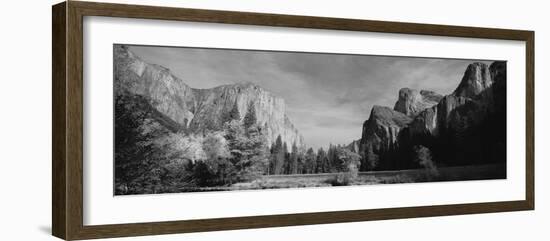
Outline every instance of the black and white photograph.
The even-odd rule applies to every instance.
[[[506,136],[506,60],[457,59],[329,53],[292,52],[257,50],[224,49],[113,44],[114,160],[114,195],[120,195],[324,187],[502,179],[506,179],[507,143]]]

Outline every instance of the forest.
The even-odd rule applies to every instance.
[[[145,97],[120,90],[115,98],[115,110],[117,114],[115,124],[115,142],[116,154],[115,173],[115,194],[133,194],[179,192],[187,190],[199,190],[203,187],[230,186],[235,183],[252,181],[266,175],[330,173],[343,173],[333,180],[333,185],[347,185],[356,178],[361,164],[361,156],[340,145],[331,145],[326,149],[299,148],[295,144],[290,147],[278,136],[275,142],[269,146],[264,127],[256,123],[256,114],[254,108],[249,108],[241,121],[241,114],[236,107],[223,117],[223,127],[212,130],[204,130],[198,133],[174,132],[159,122],[158,115]]]

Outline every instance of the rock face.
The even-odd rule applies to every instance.
[[[417,135],[428,134],[434,136],[439,135],[441,129],[451,130],[467,129],[471,126],[479,125],[490,114],[498,110],[502,111],[502,106],[496,107],[505,102],[505,93],[495,93],[496,87],[505,86],[506,81],[505,62],[496,62],[489,66],[483,63],[474,63],[469,65],[457,89],[451,94],[446,96],[436,105],[419,113],[414,119],[410,126],[410,135]]]
[[[493,79],[488,65],[483,63],[473,63],[468,66],[461,81],[459,85],[456,89],[453,94],[455,96],[469,97],[470,98],[474,97],[491,86],[493,83]]]
[[[194,117],[188,124],[190,129],[197,130],[216,128],[223,126],[223,116],[227,113],[236,105],[242,121],[249,107],[255,108],[255,112],[257,117],[257,123],[267,127],[269,146],[280,135],[282,139],[289,147],[295,143],[299,148],[305,144],[303,138],[299,133],[286,114],[286,106],[283,99],[275,96],[258,86],[250,83],[219,86],[211,89],[195,89],[195,105],[193,109]]]
[[[355,153],[359,153],[360,151],[361,139],[357,139],[359,140],[355,140],[351,142],[351,143],[346,146],[347,149]]]
[[[404,114],[393,110],[387,107],[379,106],[374,106],[371,111],[370,117],[363,125],[363,132],[361,142],[362,145],[370,146],[375,150],[389,150],[397,142],[399,134],[402,128],[406,127],[412,120],[411,118]]]
[[[410,125],[403,132],[401,140],[402,146],[420,144],[431,148],[434,153],[434,157],[439,159],[440,164],[447,165],[462,165],[492,163],[506,163],[506,63],[497,61],[488,66],[482,63],[476,63],[469,65],[457,89],[450,95],[444,97],[437,105],[418,114]]]
[[[451,95],[447,95],[438,104],[419,113],[408,127],[408,135],[431,135],[435,136],[439,134],[441,128],[450,129],[448,128],[453,128],[459,125],[467,125],[469,121],[473,121],[477,119],[481,119],[483,114],[480,108],[481,108],[480,103],[468,98]]]
[[[400,112],[395,111],[388,107],[378,106],[374,106],[371,111],[370,117],[363,125],[362,137],[360,143],[360,149],[359,153],[364,156],[361,166],[361,171],[367,171],[367,166],[371,169],[377,166],[380,168],[388,169],[393,163],[384,162],[375,165],[369,163],[374,161],[372,160],[367,160],[375,153],[377,161],[382,156],[395,150],[398,146],[398,138],[402,129],[406,127],[412,120],[410,117]]]
[[[394,107],[394,111],[386,107],[374,106],[369,118],[363,126],[363,132],[359,152],[368,163],[370,158],[375,158],[378,163],[378,169],[392,169],[407,168],[412,167],[410,153],[414,145],[424,145],[431,149],[434,155],[443,165],[456,165],[476,163],[484,163],[505,161],[506,135],[506,63],[497,61],[490,65],[482,63],[473,63],[468,66],[461,81],[453,93],[444,97],[433,92],[427,91],[420,91],[404,88],[399,91],[399,97]]]
[[[398,99],[392,111],[389,107],[373,106],[369,119],[363,124],[362,137],[360,141],[358,153],[362,154],[368,159],[375,155],[379,158],[386,159],[390,159],[389,155],[396,151],[399,147],[399,138],[403,129],[408,128],[414,118],[425,110],[436,105],[444,97],[432,91],[422,90],[420,91],[408,88],[402,88],[399,92]],[[382,168],[388,169],[401,165],[398,163],[388,163],[387,161],[377,164]],[[372,166],[373,164],[364,163],[362,166]],[[366,162],[372,162],[372,160],[364,160]],[[429,117],[429,113],[425,114]]]
[[[114,79],[115,91],[127,91],[133,94],[143,96],[150,100],[152,106],[158,111],[183,127],[185,127],[188,121],[192,120],[194,116],[192,110],[194,103],[194,90],[185,84],[178,78],[171,74],[169,70],[161,66],[146,63],[124,46],[114,45]]]
[[[419,91],[413,89],[407,88],[402,88],[399,92],[399,97],[397,102],[395,103],[394,110],[403,113],[408,116],[416,116],[420,112],[437,104],[443,97],[443,96],[432,91],[423,90]]]
[[[286,114],[286,107],[283,99],[275,96],[255,84],[246,83],[220,86],[209,89],[197,89],[187,86],[184,81],[173,75],[170,70],[161,66],[147,63],[142,60],[123,45],[114,45],[114,55],[115,91],[128,91],[128,92],[146,97],[157,111],[175,123],[176,127],[170,128],[190,132],[196,132],[208,129],[219,129],[223,124],[223,117],[227,114],[236,106],[240,114],[241,122],[250,107],[255,108],[257,123],[267,128],[269,146],[280,135],[283,141],[289,146],[295,145],[300,146],[304,145],[303,139]]]

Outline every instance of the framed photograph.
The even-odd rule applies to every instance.
[[[361,221],[528,210],[534,210],[534,35],[531,31],[269,14],[68,1],[53,6],[53,70],[52,231],[54,236],[69,240]]]

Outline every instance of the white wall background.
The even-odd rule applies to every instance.
[[[129,238],[119,240],[181,240],[195,241],[206,240],[266,240],[462,240],[548,240],[550,234],[547,228],[550,221],[550,177],[546,170],[550,170],[550,164],[546,161],[550,155],[545,143],[545,135],[550,133],[545,122],[549,121],[550,111],[545,105],[550,99],[545,90],[549,88],[550,73],[543,67],[550,65],[550,30],[547,23],[550,19],[547,11],[550,7],[543,1],[528,0],[511,2],[497,1],[438,1],[434,0],[400,1],[388,0],[380,1],[342,0],[321,1],[317,0],[280,0],[276,1],[246,0],[159,1],[130,0],[121,2],[200,8],[353,18],[506,28],[536,30],[536,150],[536,211],[381,221],[232,231]],[[33,0],[29,1],[6,1],[2,7],[0,18],[1,31],[0,57],[2,74],[0,80],[0,188],[2,195],[0,199],[0,240],[57,240],[50,235],[51,203],[51,46],[51,5],[58,1]]]

